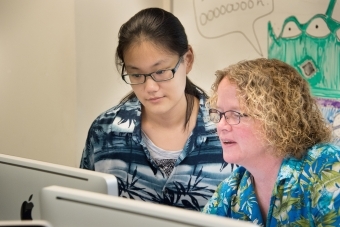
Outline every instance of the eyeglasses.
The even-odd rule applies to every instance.
[[[121,75],[123,80],[128,84],[133,85],[141,84],[145,83],[147,75],[148,76],[149,76],[156,82],[160,82],[170,80],[174,78],[174,75],[178,69],[181,61],[183,57],[180,57],[177,63],[174,68],[170,69],[167,69],[159,70],[155,72],[147,74],[123,74],[123,73],[125,69],[125,63],[123,66]]]
[[[224,116],[226,121],[231,125],[236,125],[240,123],[240,118],[243,117],[248,117],[248,115],[247,114],[243,114],[236,111],[230,110],[225,112],[221,112],[215,109],[209,109],[209,116],[211,121],[215,123],[219,123],[222,117],[223,116]]]

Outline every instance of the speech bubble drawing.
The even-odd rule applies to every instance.
[[[204,38],[213,39],[235,33],[241,33],[248,41],[259,55],[263,56],[261,48],[254,27],[255,22],[259,19],[272,13],[274,9],[273,0],[216,0],[212,1],[208,0],[193,0],[196,24],[199,32]]]

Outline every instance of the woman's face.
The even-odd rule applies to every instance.
[[[146,77],[146,83],[131,86],[137,97],[141,102],[147,112],[155,114],[165,114],[175,112],[182,104],[186,105],[186,101],[184,92],[186,84],[186,75],[191,70],[192,56],[191,48],[184,56],[184,62],[181,61],[173,79],[166,81],[156,82],[150,77]],[[126,72],[130,74],[147,74],[155,72],[159,70],[168,69],[173,69],[179,61],[179,55],[167,52],[156,46],[152,42],[145,41],[131,47],[124,52],[124,60]]]
[[[259,139],[257,135],[258,127],[260,123],[252,118],[250,117],[240,117],[240,123],[236,125],[229,125],[223,116],[218,124],[217,122],[217,130],[223,150],[223,157],[226,162],[238,164],[247,168],[250,165],[254,165],[254,161],[262,159],[268,147],[263,139]],[[231,110],[243,113],[240,108],[240,104],[238,100],[236,90],[237,88],[235,84],[231,84],[227,78],[224,78],[219,84],[217,92],[218,98],[217,97],[216,109],[223,112]]]

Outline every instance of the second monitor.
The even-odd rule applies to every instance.
[[[95,226],[106,227],[116,226],[121,227],[151,227],[155,226],[164,227],[253,227],[258,226],[252,223],[208,214],[201,213],[197,211],[186,210],[181,208],[174,207],[118,197],[109,196],[92,192],[56,186],[51,186],[42,189],[41,198],[42,218],[50,222],[55,227],[91,227]]]

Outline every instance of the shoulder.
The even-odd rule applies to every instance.
[[[300,159],[298,159],[291,157],[284,159],[284,160],[281,166],[278,178],[280,180],[288,179],[289,184],[295,184],[299,181],[303,187],[312,187],[317,182],[322,182],[329,177],[334,178],[338,178],[340,175],[339,171],[340,169],[340,147],[330,144],[317,144],[307,150],[305,156]],[[298,185],[295,186],[299,187]]]
[[[326,164],[338,163],[340,160],[340,147],[332,144],[318,144],[308,149],[307,153],[306,158],[308,164],[322,163]]]
[[[139,121],[141,113],[141,104],[137,98],[133,98],[115,106],[100,114],[93,122],[91,126],[91,129],[95,130],[100,128],[104,130],[117,131],[133,131],[134,126],[136,125],[136,121]]]
[[[327,182],[331,181],[335,179],[340,180],[340,147],[330,144],[317,144],[309,149],[306,155],[302,161],[302,172],[300,176],[300,181],[303,185],[307,186],[308,185],[314,189],[316,188],[316,184],[324,185]]]
[[[306,176],[309,181],[309,188],[311,195],[312,214],[316,216],[329,214],[330,219],[332,215],[336,215],[336,218],[339,219],[337,213],[340,206],[339,192],[340,176],[340,147],[330,144],[321,144],[313,147],[308,151],[308,156],[306,160],[308,164],[304,170],[303,178]]]

